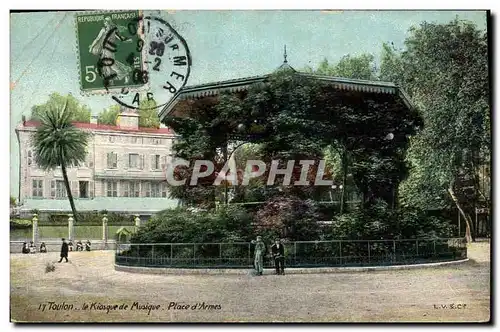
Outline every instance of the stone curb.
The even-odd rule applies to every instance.
[[[285,270],[285,274],[306,274],[329,273],[342,273],[363,272],[376,271],[399,270],[419,269],[461,264],[469,261],[469,257],[461,260],[407,265],[379,266],[355,267],[332,267],[310,268],[289,268]],[[197,269],[175,268],[161,268],[139,267],[125,266],[114,264],[115,270],[123,272],[149,274],[182,275],[248,275],[253,269],[211,269],[201,268]],[[264,275],[274,275],[274,269],[264,269]]]

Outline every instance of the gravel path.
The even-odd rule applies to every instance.
[[[479,322],[488,321],[490,316],[490,273],[489,242],[474,243],[469,249],[470,262],[458,265],[423,269],[329,274],[300,274],[280,276],[268,275],[258,277],[250,275],[145,275],[115,271],[113,267],[114,251],[102,251],[70,253],[70,263],[55,263],[56,272],[45,273],[45,265],[58,259],[58,253],[29,255],[11,254],[11,321],[68,322],[242,322]]]

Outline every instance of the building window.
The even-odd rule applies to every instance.
[[[109,152],[108,154],[107,152],[107,168],[110,169],[116,169],[117,167],[117,154],[113,152]]]
[[[161,190],[160,192],[161,183],[157,182],[153,182],[152,184],[151,182],[151,197],[161,197]]]
[[[160,170],[161,168],[161,156],[159,155],[152,155],[151,158],[151,169],[154,170]]]
[[[124,197],[140,197],[140,182],[134,181],[130,181],[128,182],[123,182],[124,187],[123,191],[124,195]]]
[[[79,197],[82,198],[89,198],[89,182],[87,181],[79,181]]]
[[[144,196],[147,197],[151,197],[151,183],[149,182],[143,182],[143,186]]]
[[[138,182],[130,182],[129,185],[130,197],[140,197],[140,183]]]
[[[163,198],[166,198],[167,196],[167,183],[163,182],[161,184],[162,192],[162,194],[161,192]]]
[[[108,181],[106,182],[107,186],[107,197],[117,197],[117,182],[115,181]]]
[[[129,154],[129,168],[139,168],[139,155],[137,154]]]
[[[138,143],[138,137],[131,137],[131,143],[136,144]]]
[[[35,197],[43,197],[43,180],[33,179],[32,182],[32,196]]]
[[[30,150],[29,149],[27,153],[28,159],[27,157],[28,161],[27,159],[28,166],[31,166],[32,164],[32,151]]]
[[[66,198],[67,196],[66,188],[63,180],[56,180],[56,197],[59,198]]]
[[[109,141],[110,143],[114,143],[115,141],[115,136],[111,135],[109,137],[108,135]]]

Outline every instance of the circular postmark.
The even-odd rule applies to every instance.
[[[97,73],[102,80],[106,92],[117,103],[130,109],[161,109],[186,84],[190,73],[191,59],[189,49],[185,40],[167,21],[159,17],[145,16],[140,11],[138,15],[128,15],[124,13],[111,13],[103,19],[103,36],[99,45],[100,49],[94,50],[94,54],[98,55],[97,66]],[[121,24],[114,23],[121,18]],[[155,103],[147,103],[153,99]]]

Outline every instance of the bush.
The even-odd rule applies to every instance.
[[[218,211],[211,210],[194,212],[184,208],[179,208],[162,211],[152,218],[132,236],[131,243],[203,243],[224,242],[247,241],[251,238],[251,228],[252,218],[243,207],[231,205],[221,207]]]
[[[379,201],[369,208],[364,209],[359,208],[352,212],[334,217],[333,224],[324,235],[325,239],[361,239],[365,240],[374,239],[389,239],[442,238],[452,237],[454,233],[454,226],[446,219],[430,215],[425,211],[412,208],[407,208],[389,209],[386,202]]]
[[[320,217],[316,203],[311,200],[302,200],[296,197],[276,197],[271,199],[257,212],[256,221],[257,228],[254,235],[260,235],[271,240],[276,237],[286,238],[293,241],[312,240],[317,240],[320,236],[320,228],[317,223]]]
[[[10,229],[25,229],[32,228],[32,220],[28,219],[11,219],[10,222]]]

